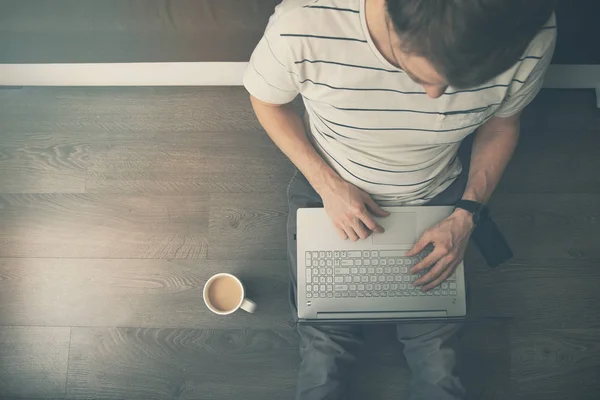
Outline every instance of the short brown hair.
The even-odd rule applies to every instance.
[[[450,85],[461,88],[472,87],[485,83],[512,67],[519,59],[539,31],[550,18],[556,5],[556,0],[386,0],[388,13],[396,31],[402,41],[405,52],[427,58]]]

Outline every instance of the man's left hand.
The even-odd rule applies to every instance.
[[[458,208],[452,215],[435,226],[427,230],[413,247],[406,255],[411,257],[416,255],[425,249],[429,244],[433,244],[434,250],[419,263],[414,266],[409,272],[413,274],[431,267],[429,271],[419,279],[412,283],[415,286],[421,286],[421,291],[427,291],[433,289],[451,276],[462,261],[471,235],[474,229],[474,225],[472,214],[467,211]]]

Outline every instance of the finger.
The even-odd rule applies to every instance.
[[[360,220],[357,219],[356,223],[355,223],[353,228],[356,233],[361,239],[365,239],[368,238],[371,233]]]
[[[432,269],[419,279],[413,282],[413,286],[417,287],[418,286],[425,286],[432,283],[440,277],[452,262],[453,260],[449,259],[449,257],[446,257],[439,260]]]
[[[456,268],[456,265],[455,265],[451,267],[446,266],[446,268],[440,276],[436,279],[430,283],[424,286],[423,286],[421,290],[426,291],[428,291],[438,286],[450,277],[454,272]]]
[[[344,229],[336,227],[337,228],[335,228],[339,236],[342,240],[347,240],[348,238],[348,236],[344,230]]]
[[[425,232],[421,237],[415,244],[406,254],[406,256],[411,257],[421,252],[428,244],[432,242],[430,236],[428,232]]]
[[[438,262],[445,256],[448,255],[438,248],[434,248],[434,250],[429,254],[421,261],[415,265],[410,269],[410,274],[414,274],[418,272],[434,266]]]
[[[390,213],[382,209],[368,194],[365,202],[370,211],[377,216],[381,217],[385,217],[390,215]]]
[[[367,228],[371,231],[379,233],[383,233],[385,231],[384,230],[366,211],[358,215],[358,217],[361,223]]]
[[[359,238],[355,231],[354,230],[351,226],[348,226],[344,228],[344,230],[347,236],[352,242],[356,242]]]

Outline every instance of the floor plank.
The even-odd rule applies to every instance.
[[[42,194],[38,195],[0,195],[0,218],[3,222],[3,228],[0,232],[0,253],[4,257],[53,257],[76,258],[167,258],[198,259],[205,258],[207,238],[208,204],[206,196],[177,194],[151,195]]]
[[[46,327],[12,327],[0,327],[0,398],[5,399],[10,398],[29,399],[36,398],[64,398],[69,346],[70,328]]]
[[[93,326],[124,327],[219,328],[282,328],[290,326],[291,316],[287,300],[289,275],[287,263],[281,261],[249,260],[208,261],[204,260],[120,260],[23,258],[19,259],[0,259],[0,325]],[[259,304],[256,313],[252,315],[239,311],[231,316],[217,316],[211,313],[203,303],[202,290],[209,277],[218,272],[228,272],[240,277],[246,286],[247,296]]]
[[[291,330],[200,330],[123,328],[119,329],[87,328],[73,328],[68,380],[67,397],[71,399],[90,397],[97,399],[118,399],[178,398],[210,400],[237,398],[243,393],[244,399],[254,400],[292,398],[295,384],[298,355],[296,334]]]
[[[11,101],[0,101],[0,116],[2,120],[2,130],[8,132],[81,132],[101,134],[106,133],[117,134],[121,132],[233,132],[263,131],[253,112],[247,92],[242,87],[177,87],[114,88],[110,87],[82,88],[73,87],[57,88],[32,87],[18,90],[12,90],[6,95]]]
[[[517,395],[514,399],[525,400],[561,400],[567,398],[582,400],[596,400],[600,394],[600,382],[598,378],[600,374],[600,329],[573,328],[560,329],[536,329],[532,330],[528,325],[515,331],[511,353],[512,361],[512,373]]]
[[[264,195],[252,194],[233,196],[217,193],[211,195],[210,204],[209,235],[209,242],[208,259],[262,259],[287,260],[286,241],[287,203],[286,192],[282,190],[278,193]]]

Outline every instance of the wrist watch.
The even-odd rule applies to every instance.
[[[483,221],[489,218],[489,211],[488,207],[481,203],[469,200],[460,200],[455,204],[455,208],[459,208],[467,211],[471,213],[473,218],[474,225],[477,226]]]

